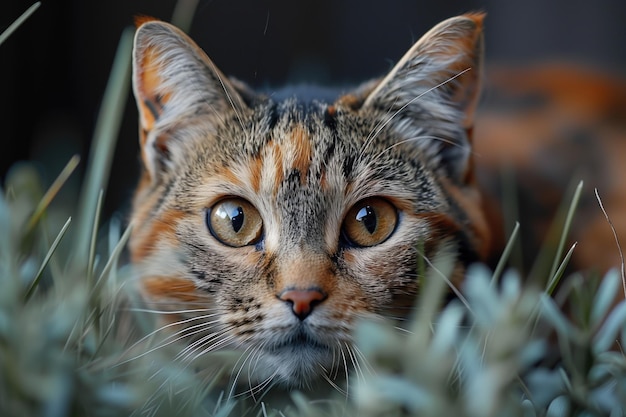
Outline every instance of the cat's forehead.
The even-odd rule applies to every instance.
[[[323,101],[301,99],[294,96],[280,101],[268,99],[255,106],[246,114],[234,112],[231,120],[226,120],[215,136],[216,143],[223,148],[227,148],[230,152],[220,152],[217,156],[225,157],[224,162],[230,165],[242,161],[241,157],[256,159],[268,153],[273,154],[276,163],[278,159],[291,162],[294,168],[303,173],[308,172],[312,164],[326,162],[334,158],[348,157],[360,147],[360,138],[364,136],[365,128],[359,129],[355,123],[345,123],[349,119],[355,119],[355,115],[338,114],[336,107]]]
[[[279,187],[297,178],[301,188],[313,183],[324,182],[326,173],[339,174],[342,168],[336,164],[347,159],[358,149],[358,142],[353,135],[339,132],[335,118],[336,114],[332,106],[320,101],[304,101],[291,98],[279,102],[268,100],[253,108],[247,116],[235,114],[235,120],[224,124],[225,132],[218,132],[217,137],[223,148],[228,148],[229,152],[221,152],[221,165],[240,175],[245,172],[248,180],[243,184],[250,184],[254,192],[269,191],[270,182],[274,195],[279,191]],[[350,171],[346,164],[342,177]]]
[[[369,118],[339,105],[317,100],[307,101],[289,98],[279,102],[269,100],[256,106],[247,114],[234,115],[233,119],[224,124],[224,131],[220,131],[211,139],[217,159],[209,161],[204,176],[208,185],[205,195],[238,195],[261,205],[280,202],[281,210],[288,210],[286,203],[300,201],[308,207],[310,202],[314,200],[324,206],[340,200],[343,209],[361,199],[374,195],[385,196],[406,203],[406,208],[424,204],[424,193],[434,193],[435,184],[425,165],[420,163],[418,150],[395,143],[396,138],[388,131],[377,129],[381,120]]]

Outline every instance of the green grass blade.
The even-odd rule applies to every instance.
[[[94,214],[91,232],[91,239],[89,245],[88,267],[87,274],[88,278],[88,282],[92,283],[96,250],[96,241],[100,218],[102,210],[103,196],[103,191],[104,190],[100,189]]]
[[[546,288],[546,292],[548,295],[552,295],[557,286],[560,281],[567,266],[573,254],[573,252],[577,245],[577,243],[574,243],[565,256],[565,257],[561,263],[558,268],[551,277],[549,282]]]
[[[493,273],[491,284],[493,285],[500,278],[509,258],[517,239],[519,234],[520,226],[519,222],[515,222],[515,225],[513,230],[504,249],[496,267]]]
[[[189,32],[195,11],[197,7],[199,0],[179,0],[176,4],[172,17],[172,23],[184,31]]]
[[[18,28],[38,9],[42,2],[37,2],[32,5],[20,16],[0,35],[0,45]]]
[[[50,260],[61,240],[65,234],[71,222],[71,216],[66,222],[52,244],[45,257],[40,267],[26,293],[24,298],[26,302],[29,300],[38,285],[44,270]]]
[[[46,192],[38,204],[29,220],[26,229],[26,233],[29,233],[37,223],[46,209],[78,165],[80,161],[80,157],[78,155],[74,155],[68,162],[61,172]]]
[[[554,256],[554,260],[549,275],[553,280],[557,272],[557,269],[559,269],[559,261],[561,258],[565,246],[566,240],[570,230],[574,214],[578,205],[581,195],[583,187],[583,181],[580,181],[578,185],[575,190],[572,200],[569,207],[563,228],[561,233],[560,240],[558,245],[557,250]],[[563,264],[561,262],[561,267]]]
[[[115,247],[103,269],[99,277],[98,278],[97,283],[102,281],[103,278],[108,274],[110,270],[116,263],[130,236],[132,229],[132,225],[129,225]]]
[[[613,235],[620,258],[620,272],[622,284],[622,288],[625,299],[626,297],[626,266],[624,256],[620,242],[614,225],[605,209],[601,199],[597,188],[594,189],[596,198],[600,207],[611,230]]]
[[[86,259],[89,251],[92,231],[92,217],[96,211],[97,202],[100,191],[106,189],[113,153],[129,90],[131,56],[133,32],[133,28],[127,28],[122,34],[111,73],[104,95],[94,134],[86,176],[82,189],[79,207],[79,219],[77,228],[76,249],[77,259]]]
[[[503,224],[506,235],[511,236],[515,228],[515,224],[519,222],[520,218],[519,182],[515,170],[511,161],[504,161],[500,166],[501,177],[500,186],[502,190],[502,195],[501,199],[503,218]],[[523,248],[521,244],[512,245],[510,254],[508,257],[511,265],[522,273],[528,272],[525,270]],[[517,234],[524,233],[520,229]]]

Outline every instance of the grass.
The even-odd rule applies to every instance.
[[[127,272],[119,260],[130,231],[111,221],[98,238],[100,209],[121,109],[120,100],[128,89],[128,64],[130,32],[124,33],[106,92],[92,154],[88,162],[87,179],[78,199],[77,223],[67,213],[57,225],[51,202],[79,162],[73,157],[46,193],[41,180],[31,165],[16,167],[8,176],[0,197],[0,396],[0,416],[172,416],[456,416],[622,416],[626,402],[626,359],[614,344],[625,345],[626,303],[612,304],[621,282],[617,272],[585,281],[576,274],[564,281],[562,271],[569,258],[562,243],[552,258],[549,284],[544,288],[528,283],[501,263],[494,273],[479,265],[471,268],[463,288],[464,302],[454,301],[441,308],[446,285],[439,275],[427,275],[417,311],[406,333],[399,333],[391,323],[362,323],[357,330],[357,344],[370,365],[351,386],[349,400],[337,392],[312,402],[310,393],[292,393],[288,403],[269,397],[258,403],[247,399],[224,401],[220,373],[231,368],[233,358],[227,353],[217,353],[205,359],[218,368],[212,376],[197,374],[183,362],[172,360],[181,347],[154,336],[151,316],[138,308]],[[573,313],[567,317],[551,295],[561,280],[557,298],[569,302]],[[519,229],[515,227],[502,259],[508,258]],[[567,220],[573,216],[577,201],[576,193],[567,208]],[[445,263],[426,270],[445,274]],[[561,243],[567,232],[569,219],[561,227]],[[75,250],[63,251],[58,248],[63,241]]]

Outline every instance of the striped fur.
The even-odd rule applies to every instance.
[[[352,329],[360,317],[404,319],[410,312],[421,280],[416,267],[419,259],[450,258],[453,281],[458,284],[468,263],[484,258],[490,246],[479,194],[474,187],[471,139],[475,104],[477,100],[482,56],[482,15],[472,14],[446,20],[426,34],[388,75],[332,102],[291,98],[276,102],[226,78],[193,42],[179,30],[161,21],[142,22],[135,37],[133,83],[140,116],[140,136],[144,173],[135,197],[132,218],[134,228],[130,245],[133,261],[141,276],[146,302],[181,313],[179,319],[190,318],[183,310],[200,309],[206,319],[193,321],[181,334],[188,340],[190,357],[223,348],[237,348],[245,352],[240,365],[248,387],[276,384],[302,388],[318,380],[340,378],[359,360],[352,344]],[[261,240],[235,248],[221,242],[207,225],[207,213],[230,196],[244,199],[256,208],[263,221]],[[357,246],[344,234],[347,212],[367,198],[379,198],[395,206],[397,222],[389,237],[371,246]],[[295,301],[280,298],[288,290],[316,293],[305,319],[294,314]]]

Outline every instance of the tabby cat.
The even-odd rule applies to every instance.
[[[477,185],[472,140],[480,84],[483,49],[483,14],[467,14],[441,22],[421,38],[384,78],[366,83],[351,93],[331,98],[276,93],[285,100],[253,92],[240,82],[225,77],[190,38],[170,24],[149,20],[140,25],[135,36],[133,82],[140,118],[140,137],[143,172],[132,209],[133,230],[130,245],[132,260],[140,272],[145,301],[164,310],[164,322],[179,326],[176,334],[188,342],[189,357],[220,349],[238,349],[245,353],[240,366],[249,384],[304,387],[323,379],[332,384],[359,360],[352,344],[355,324],[361,318],[403,319],[409,315],[422,279],[416,264],[448,264],[451,284],[459,286],[468,265],[493,255],[491,220],[500,222],[500,216],[492,216]]]
[[[468,14],[440,23],[416,43],[384,79],[369,83],[331,103],[313,98],[291,97],[281,101],[253,93],[241,84],[225,77],[198,47],[180,30],[159,20],[141,23],[135,36],[133,82],[140,115],[140,140],[144,171],[134,201],[132,216],[134,228],[130,244],[132,259],[141,271],[143,290],[148,301],[180,311],[180,317],[168,319],[188,322],[187,335],[195,354],[223,348],[238,348],[256,358],[246,373],[254,383],[270,382],[297,387],[342,373],[345,361],[352,362],[352,330],[359,317],[406,317],[421,283],[416,268],[418,257],[432,262],[448,258],[454,282],[459,282],[467,265],[486,255],[488,234],[475,187],[470,143],[482,61],[482,14]]]

